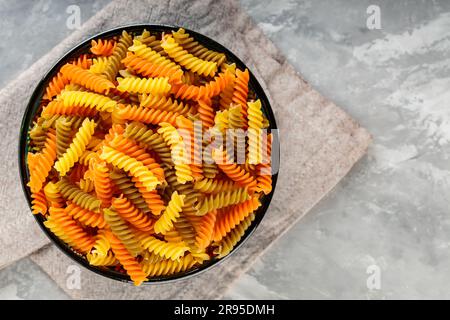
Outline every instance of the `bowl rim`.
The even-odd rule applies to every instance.
[[[20,178],[23,190],[30,210],[32,205],[31,190],[26,186],[29,174],[26,162],[26,157],[28,153],[29,131],[36,113],[39,109],[41,99],[45,89],[45,84],[57,73],[61,66],[77,54],[84,53],[94,39],[110,37],[120,35],[123,30],[131,33],[141,32],[145,29],[151,32],[169,32],[180,29],[178,25],[142,23],[138,24],[130,24],[112,28],[92,35],[74,46],[63,54],[45,74],[36,86],[25,109],[20,128],[18,157]],[[272,175],[272,191],[267,195],[263,196],[262,204],[255,213],[255,219],[229,254],[220,259],[212,259],[197,268],[182,273],[166,276],[151,277],[142,284],[151,285],[161,283],[165,284],[188,279],[201,274],[220,264],[240,249],[256,230],[265,216],[275,191],[278,175],[278,171]],[[249,68],[233,53],[227,48],[213,39],[190,29],[181,27],[199,42],[209,48],[224,53],[241,69],[248,68],[250,77],[249,86],[261,101],[263,111],[270,122],[270,131],[278,129],[271,105],[263,89]],[[133,283],[128,275],[114,270],[90,265],[85,257],[70,247],[45,227],[43,223],[46,219],[41,215],[33,214],[39,226],[51,241],[60,250],[74,261],[89,270],[107,278],[128,283]],[[279,143],[273,144],[278,149],[276,153],[278,164],[280,159]],[[272,149],[272,158],[274,153]]]

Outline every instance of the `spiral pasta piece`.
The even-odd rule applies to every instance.
[[[163,137],[166,143],[171,149],[172,158],[174,165],[178,182],[182,184],[193,180],[193,177],[191,167],[186,163],[190,162],[188,156],[184,143],[182,138],[178,132],[175,127],[168,123],[160,123],[160,129],[158,129],[158,133]]]
[[[151,35],[150,32],[144,29],[143,33],[139,36],[135,36],[134,39],[140,41],[142,44],[146,45],[153,50],[159,53],[160,55],[165,56],[167,55],[164,51],[162,47],[160,45],[160,40],[157,39],[155,35]]]
[[[103,207],[108,207],[110,206],[113,193],[113,184],[110,177],[110,172],[105,162],[93,162],[93,177],[94,187],[97,198],[101,200]]]
[[[123,120],[134,121],[142,122],[148,124],[158,124],[161,122],[167,122],[173,125],[177,124],[176,123],[176,118],[181,115],[174,112],[170,112],[162,110],[146,108],[135,106],[129,105],[127,106],[121,105],[115,112],[118,118]]]
[[[172,35],[176,42],[182,46],[186,50],[193,55],[201,59],[217,63],[217,66],[221,66],[223,62],[227,59],[225,54],[210,50],[199,43],[192,37],[181,28],[176,31],[172,31]]]
[[[184,201],[186,205],[191,205],[199,199],[200,193],[194,190],[192,182],[184,183],[184,184],[179,182],[176,173],[175,168],[164,167],[166,178],[169,188],[170,192],[177,191],[181,194],[186,196]]]
[[[135,227],[140,230],[145,232],[149,232],[153,231],[154,221],[150,219],[147,215],[140,211],[126,198],[122,195],[118,198],[114,198],[112,202],[114,207],[121,217],[130,223]]]
[[[183,75],[183,71],[179,68],[172,65],[159,65],[152,62],[148,60],[131,53],[129,53],[126,58],[121,61],[128,68],[130,68],[137,73],[145,77],[167,77],[169,82],[176,84],[180,83]]]
[[[31,194],[32,200],[32,213],[35,214],[40,214],[45,215],[47,212],[47,200],[43,188],[39,191]]]
[[[183,139],[179,132],[177,130],[174,125],[171,124],[166,122],[161,122],[163,123],[159,123],[160,127],[158,130],[158,132],[163,138],[166,142],[169,147],[173,148],[179,145],[180,143],[180,147],[183,147]],[[184,150],[179,150],[182,151]]]
[[[236,189],[240,187],[235,183],[233,181],[225,180],[211,179],[205,178],[200,180],[199,180],[194,183],[193,187],[200,192],[205,193],[217,193],[235,190]]]
[[[46,200],[50,206],[54,207],[59,208],[63,207],[65,204],[64,198],[63,198],[56,185],[52,182],[48,182],[43,189],[45,194]]]
[[[106,69],[108,65],[108,59],[104,57],[98,57],[100,58],[93,59],[93,63],[91,67],[90,66],[89,71],[95,74],[102,75],[103,73]]]
[[[116,45],[115,41],[111,40],[107,40],[100,39],[96,40],[92,40],[91,42],[91,46],[90,51],[94,54],[98,56],[110,56],[113,52],[116,46]]]
[[[215,222],[216,224],[217,211],[213,210],[204,215],[203,218],[200,223],[199,227],[197,228],[196,243],[197,247],[201,249],[204,249],[209,246],[210,242],[211,242],[214,230]]]
[[[182,209],[183,213],[188,214],[194,214],[198,211],[194,208],[194,204],[197,202],[200,195],[197,191],[194,190],[192,185],[190,182],[183,184],[178,181],[175,170],[171,168],[165,167],[164,170],[165,170],[166,180],[169,186],[168,190],[170,191],[169,199],[171,194],[176,191],[181,195],[185,196],[184,200],[184,204]]]
[[[183,117],[179,117],[177,120],[178,131],[179,129],[183,134],[183,143],[185,143],[187,149],[190,149],[190,158],[189,164],[192,174],[193,179],[196,180],[203,178],[203,174],[201,152],[202,131],[202,127],[194,124],[193,121]],[[189,150],[185,151],[189,153]]]
[[[171,155],[171,151],[169,147],[165,142],[163,138],[158,134],[149,129],[143,124],[136,122],[132,122],[127,125],[124,135],[129,138],[133,139],[139,142],[143,143],[152,150],[156,152],[160,159],[166,166],[171,167],[173,166],[173,163]]]
[[[43,108],[42,115],[44,117],[49,117],[57,115],[71,115],[86,117],[90,117],[95,116],[97,112],[95,109],[87,108],[83,106],[73,105],[65,105],[63,101],[54,100],[50,102],[47,106]]]
[[[142,257],[142,264],[149,263],[156,263],[160,261],[164,260],[164,258],[151,252],[147,250],[144,250],[141,255]]]
[[[138,40],[134,40],[133,45],[127,48],[137,56],[146,60],[154,64],[154,65],[158,65],[162,68],[172,69],[177,70],[181,70],[181,67],[169,59],[163,56],[158,52],[149,47]]]
[[[202,171],[205,178],[214,179],[218,173],[219,171],[217,165],[214,163],[205,163],[207,162],[203,163]]]
[[[213,157],[216,162],[218,166],[230,179],[234,181],[238,184],[244,187],[247,187],[250,191],[254,191],[256,187],[257,183],[255,178],[248,172],[237,164],[232,161],[231,160],[225,151],[215,150]]]
[[[244,120],[247,119],[248,114],[247,113],[247,105],[248,91],[249,73],[247,68],[244,72],[238,69],[236,71],[236,76],[234,84],[234,90],[232,100],[233,103],[238,104],[242,106],[242,116]]]
[[[232,101],[234,90],[234,86],[236,70],[236,66],[233,62],[233,64],[225,64],[223,69],[228,71],[230,74],[230,80],[220,93],[219,96],[219,105],[221,110],[225,110],[229,108],[232,103]]]
[[[214,113],[214,109],[212,108],[212,104],[211,100],[199,100],[198,103],[198,112],[203,125],[206,128],[210,128],[214,126],[214,120],[215,116]]]
[[[106,235],[105,230],[100,230],[97,234],[95,238],[95,242],[91,251],[91,254],[95,255],[99,257],[106,257],[109,253],[111,246]]]
[[[81,85],[86,88],[93,91],[100,93],[108,93],[110,89],[115,87],[113,83],[99,75],[93,73],[88,70],[83,69],[75,65],[69,64],[65,64],[61,69],[61,73],[74,83]]]
[[[183,272],[192,268],[196,263],[192,255],[188,255],[183,257],[176,261],[170,260],[171,259],[161,261],[154,263],[148,263],[144,261],[143,268],[145,274],[149,277],[153,277],[165,275],[171,275]]]
[[[250,198],[247,190],[242,188],[243,189],[232,190],[234,191],[223,192],[216,194],[209,195],[199,202],[196,208],[198,211],[198,215],[204,215],[208,212],[218,209],[237,204],[245,201]]]
[[[51,79],[46,88],[46,92],[44,98],[48,100],[52,99],[53,97],[58,95],[70,81],[67,77],[60,72],[59,72]]]
[[[104,218],[113,234],[121,241],[130,254],[131,256],[135,257],[142,253],[143,249],[139,241],[128,224],[121,217],[113,207],[109,208],[106,208],[103,210]],[[109,238],[108,239],[112,248],[112,244]],[[108,235],[108,229],[104,232]]]
[[[39,161],[40,156],[39,153],[29,153],[27,157],[27,163],[29,171],[31,171],[35,169]]]
[[[165,95],[171,90],[171,86],[169,83],[169,78],[165,77],[153,78],[130,78],[117,78],[119,83],[117,87],[118,91],[124,92],[144,94]]]
[[[106,222],[105,222],[102,214],[83,208],[76,204],[71,202],[64,209],[66,213],[74,219],[87,226],[89,226],[94,228],[98,227],[99,228],[103,228],[106,226]]]
[[[142,267],[134,257],[129,253],[127,249],[121,241],[111,232],[107,232],[108,239],[111,244],[111,248],[115,256],[127,272],[127,273],[136,286],[140,285],[143,282],[147,280],[147,274],[143,271]]]
[[[249,164],[258,164],[262,162],[261,146],[262,130],[262,126],[263,117],[261,109],[261,103],[259,99],[248,103],[248,159]]]
[[[175,83],[172,90],[174,93],[175,97],[181,99],[190,100],[209,99],[216,96],[232,81],[233,81],[233,77],[228,70],[222,73],[221,73],[212,80],[205,84],[201,86],[191,85],[187,84],[175,85]]]
[[[57,157],[61,157],[69,147],[71,142],[71,134],[72,132],[71,121],[67,120],[66,118],[62,117],[57,120],[55,125],[56,129],[56,141],[57,153]]]
[[[76,245],[72,239],[68,237],[61,225],[60,225],[54,221],[54,219],[50,214],[45,222],[44,220],[44,226],[48,229],[61,240],[68,245],[73,248],[76,248]]]
[[[166,242],[158,239],[152,236],[147,235],[141,232],[138,232],[138,237],[143,248],[166,259],[177,260],[182,257],[189,248],[183,242],[179,243],[171,242]]]
[[[148,95],[144,94],[140,103],[140,106],[149,108],[162,110],[176,113],[182,115],[187,116],[191,111],[191,107],[188,105],[171,98],[167,98],[167,97],[148,94]]]
[[[242,116],[242,106],[240,105],[231,105],[229,109],[227,110],[228,112],[228,123],[230,128],[233,129],[240,129],[245,127],[246,125]]]
[[[100,157],[104,160],[120,169],[124,170],[128,172],[140,182],[142,183],[145,188],[149,191],[153,191],[160,182],[154,175],[154,174],[143,165],[142,162],[136,160],[119,151],[107,146],[104,146]]]
[[[61,157],[59,157],[54,166],[61,176],[65,176],[66,174],[73,166],[78,160],[85,150],[87,145],[93,134],[95,129],[96,125],[95,121],[87,119],[84,120],[82,125],[74,137],[72,142],[69,147]]]
[[[69,182],[67,178],[63,178],[58,181],[56,185],[59,191],[64,198],[75,203],[82,208],[87,209],[93,211],[98,211],[102,202],[95,197],[89,194],[84,192],[75,185]]]
[[[56,96],[64,89],[67,84],[71,81],[59,71],[49,82],[46,88],[46,91],[43,99],[50,100],[55,96]],[[83,55],[71,63],[84,69],[88,69],[92,64],[92,60],[87,57],[87,55]]]
[[[99,111],[103,111],[112,112],[115,107],[117,106],[117,102],[105,96],[98,94],[90,92],[72,91],[64,91],[60,95],[65,107],[78,106],[88,108],[94,108]]]
[[[94,238],[84,231],[84,229],[79,226],[73,218],[66,213],[64,209],[60,208],[56,208],[50,207],[50,215],[57,225],[58,224],[61,228],[64,233],[71,241],[75,249],[83,253],[89,252],[95,242]]]
[[[173,223],[180,215],[184,203],[185,195],[180,195],[176,192],[174,192],[171,197],[171,199],[163,213],[160,217],[156,222],[154,226],[155,233],[159,233],[164,234],[173,228]]]
[[[182,214],[174,223],[174,230],[179,234],[182,239],[184,243],[190,247],[191,251],[197,249],[195,241],[196,233],[196,231],[190,221],[186,218],[185,214]],[[166,233],[166,235],[173,231],[171,230]]]
[[[161,214],[161,213],[165,208],[164,202],[161,197],[156,190],[151,191],[147,191],[145,187],[138,181],[134,178],[132,180],[137,188],[142,197],[153,215],[157,216]]]
[[[218,131],[222,134],[224,134],[229,127],[229,111],[227,110],[222,110],[224,111],[219,111],[215,113],[214,118],[214,129]]]
[[[135,185],[131,180],[125,173],[118,171],[113,171],[109,174],[116,188],[140,210],[144,213],[149,213],[150,209],[143,196],[140,192],[135,186]]]
[[[36,123],[35,123],[29,132],[29,137],[33,145],[35,150],[40,151],[44,146],[47,136],[47,130],[46,130],[40,125]],[[30,160],[30,155],[36,155],[34,154],[29,154],[28,157],[28,163]]]
[[[266,156],[267,158],[265,162],[261,163],[256,166],[257,178],[257,190],[262,192],[267,195],[272,191],[272,176],[271,159],[271,154],[272,138],[273,140],[272,134],[267,135],[266,152]]]
[[[95,266],[105,266],[103,267],[110,266],[114,266],[118,264],[119,262],[116,258],[114,254],[112,252],[108,252],[108,254],[104,256],[96,254],[88,253],[87,253],[86,257],[90,265]]]
[[[258,198],[254,197],[246,201],[231,207],[229,210],[224,210],[218,213],[216,222],[214,226],[213,239],[214,241],[218,242],[230,232],[239,224],[257,209],[261,205]]]
[[[229,254],[236,245],[242,238],[245,233],[255,218],[255,214],[251,214],[246,218],[239,224],[224,238],[216,244],[218,246],[214,251],[215,254],[217,254],[217,258],[222,258]]]
[[[161,46],[164,50],[172,59],[185,68],[201,75],[208,76],[214,76],[217,70],[217,63],[215,62],[207,61],[196,57],[189,53],[185,50],[176,42],[172,36],[165,36],[161,43]]]
[[[149,153],[147,153],[145,148],[137,144],[133,141],[120,134],[116,136],[110,141],[109,145],[116,150],[122,152],[128,156],[136,160],[141,162],[147,169],[151,171],[154,176],[161,182],[165,182],[164,171],[156,161]]]
[[[108,62],[106,67],[102,74],[110,81],[114,81],[119,70],[123,68],[122,60],[126,57],[128,47],[132,44],[132,39],[130,35],[124,30],[112,53],[108,58]]]
[[[30,172],[30,179],[27,185],[30,187],[32,193],[36,193],[41,190],[46,179],[51,169],[56,158],[56,136],[53,130],[50,130],[47,132],[47,136],[44,148],[41,153],[37,155],[34,167]]]

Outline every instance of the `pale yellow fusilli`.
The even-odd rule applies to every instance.
[[[145,94],[162,95],[166,95],[170,91],[171,87],[168,81],[168,77],[154,78],[135,78],[130,77],[126,78],[119,78],[117,79],[119,83],[117,87],[118,90],[124,92]]]
[[[79,91],[63,91],[60,96],[63,101],[64,105],[68,107],[71,106],[76,106],[90,108],[94,108],[100,111],[106,111],[111,112],[117,106],[117,102],[105,96],[96,93]]]
[[[171,199],[168,204],[166,208],[155,224],[154,227],[155,232],[158,233],[164,234],[173,228],[173,224],[180,215],[184,203],[185,195],[180,195],[176,192],[174,192],[171,197]]]

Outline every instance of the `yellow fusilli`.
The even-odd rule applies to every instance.
[[[180,195],[175,191],[172,195],[170,200],[165,210],[156,222],[154,226],[155,233],[159,233],[164,234],[168,231],[172,229],[173,223],[180,215],[184,203],[185,195]]]
[[[167,77],[142,79],[140,78],[130,78],[118,78],[118,83],[117,89],[122,92],[159,95],[166,95],[170,91],[171,87]]]
[[[217,63],[215,62],[207,61],[196,57],[189,53],[185,50],[176,42],[172,36],[167,36],[162,40],[161,46],[168,55],[175,61],[185,68],[194,72],[201,75],[213,77],[217,70]]]
[[[80,156],[82,155],[86,148],[86,146],[94,133],[96,125],[95,121],[87,119],[86,118],[82,125],[74,137],[72,142],[69,147],[61,157],[59,157],[54,166],[61,176],[65,176],[66,174],[75,163],[78,162]]]

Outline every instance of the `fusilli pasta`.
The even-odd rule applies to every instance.
[[[180,65],[187,69],[204,76],[214,76],[217,70],[217,63],[215,62],[207,61],[196,57],[189,53],[185,50],[170,36],[166,36],[162,41],[161,46],[168,55],[169,56]]]
[[[266,196],[272,192],[272,136],[264,105],[255,92],[250,72],[225,53],[213,49],[181,28],[170,32],[140,30],[109,37],[98,37],[80,54],[71,56],[52,76],[46,84],[39,108],[28,131],[26,162],[31,209],[51,232],[96,269],[126,274],[137,286],[148,279],[178,275],[207,266],[230,253],[245,234],[259,212]]]
[[[154,227],[155,232],[158,233],[164,234],[168,231],[172,229],[173,223],[180,215],[180,213],[184,204],[185,195],[180,195],[175,191],[172,195],[170,200],[166,208],[155,224]]]
[[[86,147],[94,132],[96,125],[95,121],[86,119],[74,137],[73,141],[62,156],[58,158],[54,166],[61,176],[65,176],[66,174],[75,163],[78,162],[79,158],[83,153],[85,151]]]

